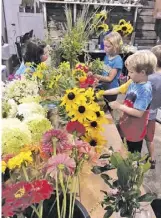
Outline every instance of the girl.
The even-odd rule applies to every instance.
[[[98,87],[104,90],[108,90],[110,89],[119,87],[119,79],[123,66],[123,62],[121,56],[119,55],[121,46],[122,44],[122,39],[119,33],[115,32],[112,32],[106,36],[104,40],[104,49],[106,53],[106,55],[104,59],[104,70],[102,73],[102,75],[95,75],[100,84],[99,85]],[[110,95],[108,96],[104,96],[107,101],[106,102],[109,102],[114,101],[117,99],[117,95]],[[107,103],[108,109],[111,110],[110,108]]]
[[[17,70],[15,75],[20,75],[24,74],[27,68],[27,66],[25,64],[28,62],[34,63],[36,69],[36,65],[37,65],[42,62],[46,61],[48,57],[47,56],[44,51],[44,50],[46,46],[45,44],[33,42],[32,41],[28,41],[26,44],[25,49],[25,53],[23,59],[24,60],[21,64],[18,70]],[[34,72],[34,67],[30,68],[31,72]]]

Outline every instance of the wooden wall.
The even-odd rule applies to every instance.
[[[156,42],[156,34],[154,28],[155,24],[155,20],[152,15],[154,6],[154,0],[148,0],[150,1],[146,1],[146,5],[142,8],[144,9],[139,9],[136,27],[136,31],[135,44],[144,48],[148,48],[154,46]],[[58,35],[58,31],[60,27],[64,22],[65,24],[64,5],[62,4],[47,4],[47,9],[48,27],[51,33],[51,35],[54,39],[56,34],[57,35]],[[133,8],[132,7],[130,11],[127,11],[127,8],[117,7],[110,7],[112,8],[107,7],[108,11],[110,8],[110,12],[109,15],[110,19],[109,22],[112,23],[116,23],[121,19],[125,19],[132,22],[133,24],[134,17],[134,13],[135,9]],[[77,8],[78,11],[81,10],[81,6],[78,5]],[[93,6],[90,6],[90,10],[93,10]],[[55,21],[53,26],[51,21]]]

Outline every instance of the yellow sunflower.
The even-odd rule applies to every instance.
[[[109,30],[109,26],[107,24],[103,23],[104,24],[101,24],[97,26],[97,30],[100,30],[102,32],[107,32]]]
[[[105,21],[107,18],[107,11],[106,10],[102,10],[101,12],[96,14],[95,17],[98,19],[102,19],[102,17]]]
[[[43,62],[41,62],[37,67],[38,72],[40,69],[41,71],[49,69],[48,68],[48,66]]]
[[[92,88],[88,88],[85,92],[85,96],[86,96],[89,102],[94,100],[95,96],[94,98],[94,89]]]
[[[126,24],[126,21],[124,19],[120,19],[119,23],[117,24],[122,25]]]
[[[75,120],[80,121],[78,122],[85,124],[83,123],[87,121],[85,120],[95,120],[96,118],[96,114],[97,108],[95,104],[79,103],[81,104],[74,104],[71,110],[70,110],[68,114],[70,117],[74,117],[72,119],[72,121],[77,121]]]
[[[87,134],[83,137],[83,141],[84,140],[89,143],[92,147],[94,147],[97,153],[101,153],[103,149],[107,142],[107,140],[105,140],[99,133],[97,134]]]
[[[105,116],[105,115],[104,111],[99,111],[99,109],[96,113],[97,119],[96,121],[98,121],[98,123],[102,124],[106,124],[111,123],[109,121]]]
[[[63,96],[61,100],[62,100],[62,103],[59,105],[61,106],[65,105],[66,106],[66,110],[69,111],[71,110],[74,105],[74,104],[78,103],[78,104],[83,102],[84,103],[85,103],[87,99],[86,98],[86,97],[83,92],[84,90],[85,89],[74,88],[72,89],[66,90],[66,94]]]
[[[84,125],[86,129],[89,134],[91,133],[96,134],[99,132],[103,131],[102,125],[101,124],[97,118],[96,120],[86,121],[84,124]]]
[[[126,23],[126,24],[120,26],[121,30],[124,35],[128,35],[131,34],[132,30],[132,28],[130,27],[132,27],[130,23]]]

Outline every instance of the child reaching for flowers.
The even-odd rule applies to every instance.
[[[102,75],[95,75],[99,83],[98,88],[105,90],[109,90],[110,89],[119,87],[119,79],[123,66],[123,62],[121,57],[119,54],[122,42],[122,39],[119,33],[116,32],[112,32],[106,36],[104,40],[104,49],[106,53],[106,55],[104,59],[104,70],[102,73]],[[115,101],[117,98],[117,94],[113,95],[104,96],[107,101],[108,102]],[[108,109],[110,109],[109,106]]]
[[[128,57],[125,63],[128,70],[128,74],[132,80],[129,80],[127,84],[125,84],[120,88],[120,87],[113,89],[105,91],[103,95],[115,95],[124,91],[122,90],[127,90],[125,99],[123,105],[116,101],[110,103],[110,107],[113,109],[119,109],[124,113],[120,119],[119,126],[118,126],[120,134],[122,138],[126,138],[129,152],[141,152],[143,140],[146,134],[146,128],[148,119],[149,111],[150,104],[152,100],[152,88],[151,84],[148,80],[148,76],[153,73],[156,67],[157,61],[156,57],[152,52],[148,51],[139,51],[134,54]]]

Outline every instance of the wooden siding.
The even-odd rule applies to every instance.
[[[143,9],[138,9],[138,14],[136,28],[135,44],[139,46],[150,47],[154,46],[156,41],[156,34],[154,29],[155,27],[155,20],[153,17],[154,0],[150,0],[148,1],[147,1]],[[65,21],[64,8],[64,4],[47,4],[47,17],[48,23],[48,27],[50,30],[51,35],[54,39],[54,34],[56,26],[62,25]],[[135,9],[133,8],[129,11],[126,10],[126,8],[118,7],[112,7],[108,8],[107,6],[107,9],[112,9],[109,14],[109,22],[112,23],[116,23],[121,19],[125,19],[129,21],[133,24],[134,16]],[[79,5],[77,5],[77,13],[79,13],[79,11],[83,8]],[[53,26],[51,21],[54,21],[55,24],[59,24],[60,25],[55,25]],[[95,9],[92,7],[94,6],[90,6],[90,11]],[[73,7],[71,4],[71,8]]]

